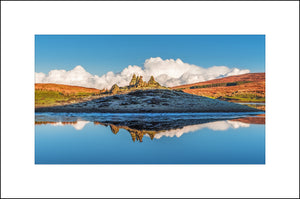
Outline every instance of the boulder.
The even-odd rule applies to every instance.
[[[116,84],[114,84],[110,90],[110,93],[115,94],[120,90],[119,86]]]
[[[148,82],[148,86],[151,87],[157,87],[161,85],[157,82],[155,80],[153,76],[151,76]]]

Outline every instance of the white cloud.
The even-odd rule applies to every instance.
[[[170,87],[179,85],[195,83],[223,77],[248,73],[251,71],[249,70],[243,70],[236,68],[229,68],[225,66],[213,66],[209,68],[205,68],[191,64],[185,63],[179,59],[174,60],[170,59],[163,60],[159,57],[155,58],[146,59],[143,67],[134,65],[130,65],[119,73],[115,73],[111,71],[101,76],[93,75],[89,73],[81,66],[77,66],[73,69],[69,71],[63,70],[51,70],[47,75],[43,73],[35,73],[35,83],[52,83],[74,85],[95,88],[101,89],[106,88],[110,89],[112,85],[116,83],[120,86],[124,86],[128,85],[133,74],[142,75],[144,80],[147,82],[152,74],[161,85]]]
[[[77,130],[82,130],[85,126],[87,124],[91,122],[87,121],[82,121],[78,120],[75,124],[69,124],[67,125],[71,125]],[[57,122],[50,125],[57,126],[64,126],[66,125],[61,122]]]

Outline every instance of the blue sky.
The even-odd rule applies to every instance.
[[[85,70],[94,75],[102,75],[110,71],[116,73],[120,72],[129,65],[134,65],[143,66],[144,61],[151,57],[160,57],[163,59],[175,59],[180,58],[183,62],[207,68],[213,66],[226,66],[230,68],[248,69],[252,72],[265,72],[265,35],[35,35],[35,72],[40,72],[47,73],[51,70],[58,69],[70,70],[79,65],[83,66]]]

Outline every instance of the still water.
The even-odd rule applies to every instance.
[[[218,113],[158,114],[153,113],[143,114],[103,114],[99,113],[81,114],[71,114],[63,113],[59,114],[49,113],[36,113],[35,118],[35,163],[38,164],[265,164],[265,119],[264,114],[260,113]]]

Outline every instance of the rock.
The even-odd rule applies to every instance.
[[[136,76],[134,73],[130,82],[129,81],[129,86],[122,87],[118,88],[121,90],[119,91],[125,91],[123,92],[129,91],[133,89],[142,88],[162,88],[158,82],[156,82],[153,76],[151,76],[148,82],[143,81],[143,76]]]
[[[120,97],[119,95],[115,95],[111,97],[113,98],[111,99],[118,99],[119,101]]]
[[[150,100],[150,104],[160,104],[160,99],[158,98],[151,98]]]
[[[145,86],[145,82],[143,80],[143,76],[140,76],[136,84],[137,87],[144,87]]]
[[[140,101],[139,101],[135,99],[130,99],[129,102],[131,104],[140,104]]]
[[[135,74],[133,74],[133,76],[129,84],[131,86],[137,85],[136,84],[137,79]]]
[[[106,102],[102,102],[104,103],[99,103],[98,107],[106,107],[110,105],[110,103]]]
[[[153,76],[151,76],[148,82],[148,86],[151,87],[157,87],[161,85],[157,82],[155,80]]]
[[[110,126],[111,130],[114,134],[117,134],[119,132],[119,128],[116,126],[112,124],[108,125]]]
[[[120,89],[118,85],[116,84],[114,84],[110,90],[110,93],[115,94],[119,91],[120,91]]]

